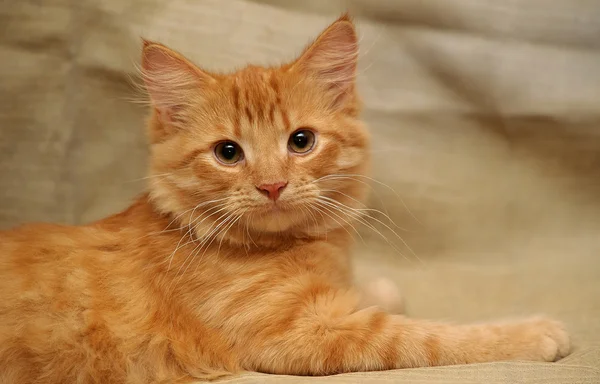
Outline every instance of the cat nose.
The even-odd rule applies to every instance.
[[[279,197],[283,189],[287,186],[288,182],[276,182],[278,183],[267,184],[263,184],[259,186],[257,186],[257,188],[260,192],[264,194],[270,199],[274,201],[276,201]]]

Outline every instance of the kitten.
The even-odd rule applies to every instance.
[[[148,124],[151,149],[151,181],[148,192],[137,199],[127,210],[94,223],[77,227],[36,223],[0,233],[0,383],[113,383],[184,382],[195,378],[208,379],[245,370],[282,374],[311,375],[521,359],[553,362],[569,353],[569,339],[560,323],[542,318],[493,324],[456,325],[413,319],[359,304],[360,296],[352,287],[348,255],[352,242],[347,226],[366,195],[366,186],[349,175],[366,174],[369,164],[369,135],[359,119],[359,102],[355,88],[357,38],[352,21],[344,15],[325,30],[294,62],[273,69],[251,66],[229,75],[207,73],[164,45],[144,41],[141,71],[154,108]]]

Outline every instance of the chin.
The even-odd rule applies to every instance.
[[[250,220],[253,230],[263,232],[271,233],[284,232],[296,227],[301,223],[307,221],[300,213],[285,207],[273,206],[266,209],[262,210],[253,215]]]

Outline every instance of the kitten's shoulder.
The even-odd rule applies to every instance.
[[[26,242],[31,244],[35,244],[36,240],[49,238],[54,235],[65,234],[76,231],[78,227],[66,225],[49,223],[26,223],[4,230],[0,230],[0,247],[7,242],[13,241],[16,242]]]
[[[5,260],[12,257],[23,258],[28,258],[29,255],[44,255],[48,256],[66,248],[75,245],[73,239],[81,229],[79,227],[57,224],[41,223],[26,223],[6,230],[0,231],[0,258]]]

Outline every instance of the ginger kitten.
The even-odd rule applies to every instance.
[[[355,89],[357,38],[352,21],[344,15],[325,30],[294,62],[275,68],[250,66],[230,75],[207,73],[174,51],[157,43],[143,42],[142,73],[153,107],[148,126],[151,149],[151,182],[147,193],[139,197],[127,210],[94,223],[78,227],[47,224],[31,224],[0,233],[0,383],[122,383],[179,382],[212,378],[245,370],[283,374],[312,375],[522,359],[540,361],[553,361],[569,353],[569,339],[561,324],[543,317],[495,324],[456,325],[413,319],[359,304],[362,297],[352,287],[348,256],[352,241],[347,229],[366,196],[365,185],[349,175],[365,175],[369,166],[368,133],[359,119],[359,102]]]

